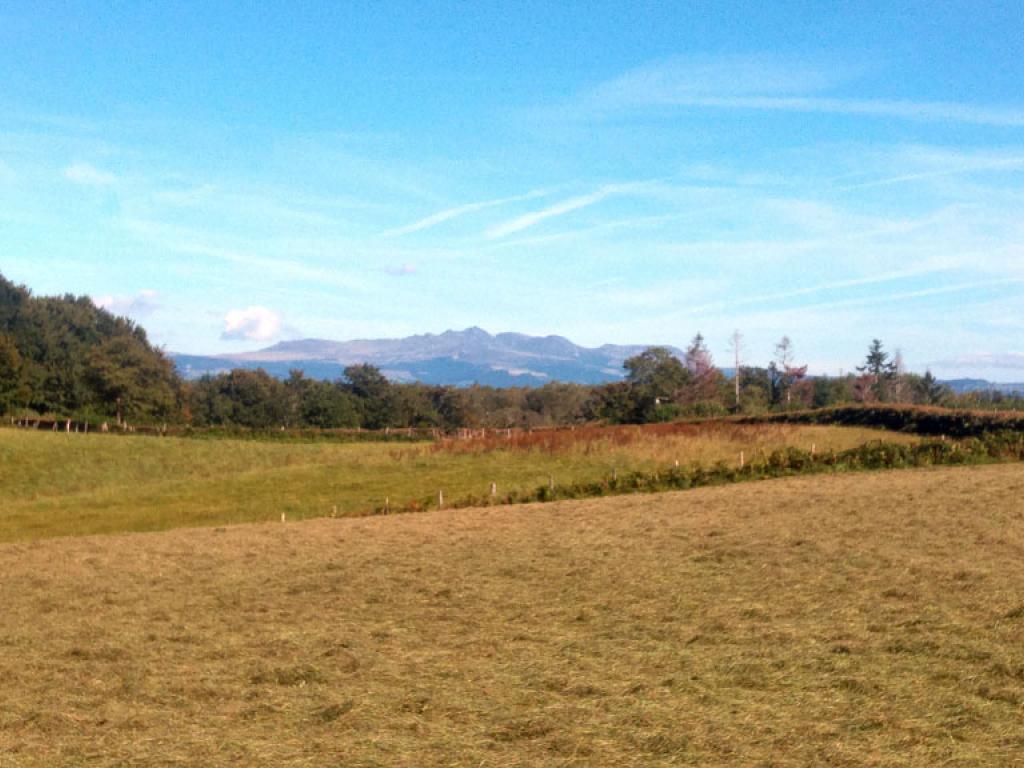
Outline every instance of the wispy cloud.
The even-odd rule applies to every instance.
[[[440,211],[407,225],[384,232],[385,237],[395,237],[427,229],[442,223],[473,212],[521,201],[544,196],[549,193],[543,190],[536,190],[525,194],[465,204]]]
[[[692,105],[731,109],[819,113],[839,115],[856,115],[949,123],[962,123],[1017,128],[1024,127],[1024,111],[1010,106],[988,106],[951,101],[916,101],[895,99],[871,98],[769,97],[769,96],[736,98],[709,98],[693,99]]]
[[[591,109],[606,110],[643,106],[676,105],[691,102],[698,98],[805,94],[819,92],[850,78],[854,70],[823,62],[812,62],[761,55],[744,55],[722,56],[702,55],[698,56],[677,56],[643,65],[599,85],[584,94],[583,101]]]
[[[630,193],[644,186],[644,181],[635,183],[613,184],[603,186],[591,193],[570,198],[533,212],[508,220],[489,229],[484,235],[489,239],[498,239],[534,226],[542,221],[569,213],[595,204],[615,195]]]
[[[1006,278],[970,281],[951,285],[863,297],[822,301],[785,309],[783,313],[795,314],[811,310],[829,310],[905,302],[917,299],[960,293],[976,290],[1011,287],[1024,285],[1024,279]]]
[[[267,276],[274,275],[279,279],[305,281],[309,283],[347,288],[365,289],[365,283],[342,269],[316,266],[305,263],[299,257],[291,259],[271,258],[254,254],[246,244],[240,247],[220,245],[223,237],[215,234],[144,219],[123,219],[122,224],[129,234],[171,252],[205,257],[244,267],[253,273]]]
[[[882,284],[948,272],[950,268],[923,267],[916,269],[910,269],[856,278],[828,282],[791,290],[757,295],[739,299],[691,307],[689,311],[694,314],[712,311],[725,311],[743,307],[804,297],[827,292]],[[836,306],[830,302],[819,302],[812,306]],[[863,299],[852,299],[855,304]],[[903,298],[910,297],[906,293]]]
[[[576,105],[587,112],[599,113],[646,107],[676,107],[834,114],[1007,127],[1024,127],[1024,108],[1019,106],[981,105],[950,101],[926,101],[890,99],[832,97],[822,94],[852,80],[860,71],[856,68],[825,61],[792,61],[769,56],[708,56],[704,57],[678,57],[638,67],[582,93]]]
[[[842,114],[875,117],[892,117],[918,121],[947,122],[1006,127],[1024,127],[1024,109],[1009,107],[996,107],[973,105],[955,102],[925,102],[906,100],[807,97],[755,96],[751,97],[711,97],[681,98],[672,103],[679,106],[834,114]]]
[[[88,163],[75,163],[64,168],[64,176],[73,183],[86,186],[108,186],[116,183],[117,178],[113,173],[99,169]]]
[[[696,214],[687,213],[683,214],[666,214],[628,218],[609,221],[590,226],[535,236],[531,236],[501,241],[484,247],[488,249],[503,249],[537,245],[559,241],[579,239],[594,235],[611,233],[620,230],[631,230],[649,227],[655,227],[673,221],[677,221],[689,218]]]
[[[1024,156],[993,160],[970,162],[965,162],[957,166],[936,170],[902,174],[846,186],[839,188],[843,190],[855,190],[906,183],[936,178],[989,171],[1000,171],[1024,168]]]

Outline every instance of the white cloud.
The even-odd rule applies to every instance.
[[[73,183],[88,186],[108,186],[113,184],[117,181],[117,177],[112,173],[99,169],[88,163],[75,163],[64,168],[64,174],[67,179]]]
[[[466,204],[444,210],[421,219],[408,225],[387,231],[383,234],[390,237],[402,235],[426,229],[463,215],[477,211],[502,205],[534,198],[546,195],[545,191],[537,190],[526,194]]]
[[[613,195],[626,193],[641,187],[640,183],[606,185],[591,193],[567,199],[543,209],[520,216],[502,223],[488,230],[485,235],[490,239],[497,239],[533,226],[547,219],[562,215],[597,203]]]
[[[264,341],[273,338],[281,332],[282,324],[280,316],[270,309],[260,306],[250,306],[244,309],[232,309],[225,316],[223,333],[220,337],[224,340],[239,340]]]
[[[133,295],[114,295],[110,294],[94,298],[93,302],[97,307],[107,310],[116,315],[138,318],[147,316],[159,308],[158,293],[151,289],[144,289]]]

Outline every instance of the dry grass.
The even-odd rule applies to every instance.
[[[1024,466],[1012,465],[786,479],[677,493],[507,508],[16,543],[0,545],[0,766],[553,766],[1011,766],[1024,764]]]
[[[903,443],[915,442],[921,438],[911,434],[871,428],[801,425],[799,430],[782,423],[758,424],[741,424],[731,421],[709,421],[700,423],[679,422],[643,425],[587,426],[508,433],[507,437],[497,431],[478,438],[450,438],[433,444],[430,451],[455,454],[520,453],[569,457],[585,463],[589,457],[599,457],[607,463],[647,470],[667,467],[678,461],[683,464],[701,463],[707,465],[720,461],[735,462],[741,450],[749,460],[759,453],[789,447],[810,450],[813,446],[822,451],[842,451],[875,440]]]
[[[468,440],[438,451],[430,445],[298,443],[84,435],[0,429],[0,485],[3,507],[0,516],[0,541],[84,534],[164,530],[177,527],[274,520],[284,513],[291,519],[327,516],[336,508],[340,516],[362,515],[381,505],[386,497],[397,506],[444,491],[448,499],[485,494],[494,481],[502,494],[515,490],[532,490],[554,478],[558,483],[599,479],[611,471],[650,470],[694,462],[736,461],[741,450],[751,459],[757,450],[790,446],[842,450],[875,439],[914,441],[913,436],[861,428],[781,425],[722,426],[710,424],[674,432],[661,426],[534,433],[539,443],[508,441],[498,449],[484,441]]]

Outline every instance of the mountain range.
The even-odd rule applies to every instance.
[[[251,369],[262,368],[272,375],[283,378],[296,368],[312,378],[331,380],[340,378],[346,366],[363,363],[374,365],[392,380],[406,382],[417,381],[429,384],[467,386],[476,383],[498,387],[519,386],[540,386],[551,381],[595,384],[618,381],[624,378],[623,361],[652,345],[604,345],[594,348],[580,346],[563,337],[554,335],[541,337],[517,333],[490,334],[476,326],[460,331],[449,330],[439,334],[422,334],[404,338],[341,341],[310,339],[286,341],[256,351],[210,356],[175,354],[171,356],[183,377],[193,379],[238,368]],[[998,391],[1006,394],[1024,393],[1024,383],[995,383],[980,379],[953,379],[942,382],[958,393],[973,391]],[[676,355],[683,356],[680,349],[669,347]],[[733,369],[721,369],[729,377]]]
[[[367,363],[377,367],[392,380],[463,386],[475,383],[493,386],[539,386],[551,381],[564,381],[593,384],[617,381],[624,377],[623,362],[651,345],[605,345],[594,348],[582,347],[561,336],[533,336],[517,333],[490,334],[476,326],[460,331],[417,335],[404,338],[342,341],[311,339],[287,341],[256,351],[212,356],[177,354],[172,356],[181,374],[191,379],[236,368],[262,368],[272,375],[283,377],[295,368],[314,378],[337,379],[347,365]],[[675,354],[682,355],[681,350],[670,348]]]

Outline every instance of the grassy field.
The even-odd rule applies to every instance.
[[[1024,766],[1024,466],[1019,464],[783,479],[665,494],[413,515],[200,529],[0,544],[0,766]],[[196,444],[213,478],[227,459],[220,444]],[[266,473],[308,466],[296,457],[280,470],[268,459]],[[116,452],[130,443],[113,440],[102,445]]]
[[[821,426],[706,424],[557,430],[496,439],[447,441],[435,444],[365,443],[299,443],[68,434],[0,428],[0,491],[4,503],[0,515],[0,541],[82,534],[163,530],[177,527],[277,520],[283,512],[290,519],[328,516],[336,507],[338,516],[360,515],[382,505],[386,497],[395,505],[443,492],[449,500],[486,493],[494,481],[501,493],[538,487],[553,478],[558,482],[595,479],[612,472],[694,463],[736,462],[742,450],[749,461],[759,452],[785,446],[842,450],[871,440],[912,441],[914,436],[862,428]]]

